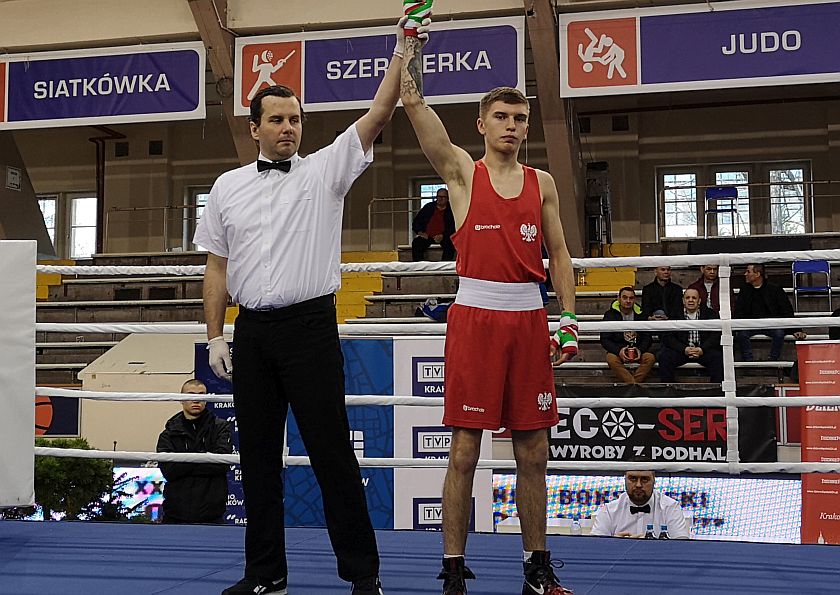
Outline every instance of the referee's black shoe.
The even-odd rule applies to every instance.
[[[287,595],[287,578],[273,580],[250,578],[246,577],[234,585],[224,590],[221,595],[266,595],[270,594],[277,595]]]
[[[368,578],[353,582],[352,595],[384,595],[380,581],[378,577],[368,577]]]

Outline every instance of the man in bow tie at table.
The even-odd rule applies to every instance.
[[[672,539],[689,539],[689,528],[678,502],[655,489],[655,473],[651,471],[639,471],[634,470],[625,472],[625,492],[617,499],[600,507],[590,535],[638,538],[644,538],[647,526],[652,524],[654,537],[659,537],[662,525],[667,526],[668,537]]]
[[[232,381],[239,438],[246,516],[244,579],[223,591],[223,595],[250,594],[288,594],[284,533],[283,472],[284,428],[289,408],[294,416],[323,497],[324,514],[340,577],[352,585],[352,595],[382,595],[378,551],[358,463],[352,446],[345,404],[343,361],[336,322],[335,291],[340,287],[341,226],[345,194],[373,160],[373,143],[393,114],[399,94],[400,69],[405,45],[404,17],[397,28],[394,55],[368,110],[329,145],[307,156],[298,155],[305,114],[294,90],[278,84],[256,92],[250,106],[250,131],[261,152],[257,161],[225,173],[214,183],[193,241],[208,250],[203,289],[210,366],[216,375]],[[223,331],[228,295],[241,307],[235,323],[235,346],[232,359]],[[415,32],[421,46],[428,40],[426,21]],[[303,593],[313,593],[304,576],[294,588]]]

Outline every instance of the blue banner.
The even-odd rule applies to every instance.
[[[704,12],[685,15],[669,15],[640,18],[642,69],[642,84],[730,79],[742,79],[828,73],[840,73],[840,54],[835,46],[840,18],[840,3],[832,3],[727,11]]]
[[[344,367],[346,394],[366,394],[393,395],[394,386],[393,369],[393,339],[341,339],[345,363]],[[392,406],[357,406],[348,408],[348,417],[351,430],[350,437],[358,457],[377,457],[392,458],[394,454],[394,418]],[[325,526],[320,490],[311,468],[306,466],[292,466],[285,469],[285,518],[287,526]],[[375,528],[394,529],[393,469],[373,468],[362,468],[362,477],[372,522]],[[195,347],[195,377],[205,382],[209,393],[232,394],[232,384],[215,376],[209,366],[206,343],[197,343]],[[247,520],[245,512],[240,466],[233,466],[228,477],[229,491],[226,521],[230,524],[245,524]],[[305,456],[306,452],[294,416],[290,411],[287,426],[287,444],[290,456]],[[214,405],[216,415],[233,423],[234,452],[238,453],[239,439],[233,406]]]
[[[203,46],[199,42],[162,46],[142,46],[48,53],[13,56],[4,61],[7,74],[5,111],[0,119],[0,128],[29,128],[142,122],[205,117],[204,86],[205,59]]]
[[[702,5],[594,12],[562,15],[560,27],[561,71],[561,92],[563,96],[583,96],[830,82],[840,81],[840,55],[834,46],[840,21],[840,2],[827,0],[807,2],[784,0],[761,2],[749,0],[716,4],[713,11]]]
[[[247,115],[251,99],[260,89],[273,84],[283,84],[295,90],[301,98],[304,109],[312,111],[366,108],[370,103],[389,65],[395,43],[394,27],[373,28],[241,38],[236,40],[235,63],[235,115]],[[463,21],[445,21],[437,23],[429,44],[423,49],[424,95],[430,104],[476,101],[493,87],[508,86],[524,90],[524,17]]]
[[[437,31],[423,51],[424,79],[423,93],[427,100],[440,96],[475,93],[483,93],[497,86],[517,86],[517,29],[508,25],[499,26]],[[355,38],[350,45],[346,39],[312,40],[306,43],[305,87],[304,98],[306,104],[329,103],[372,99],[387,69],[395,41],[395,34]]]
[[[342,339],[341,343],[345,361],[345,394],[368,394],[393,395],[393,339]],[[347,409],[352,443],[358,457],[394,458],[394,418],[392,406],[354,406]],[[286,468],[286,499],[285,514],[287,526],[325,526],[320,490],[311,467],[295,466]],[[394,529],[394,470],[389,468],[361,468],[361,474],[372,524],[377,529]],[[294,416],[290,413],[288,424],[288,444],[290,456],[304,456],[306,452]]]

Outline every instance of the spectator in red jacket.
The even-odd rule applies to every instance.
[[[701,303],[712,310],[719,312],[720,308],[719,290],[718,265],[704,265],[700,267],[701,276],[698,279],[688,286],[688,288],[697,290],[699,294]]]
[[[440,244],[443,251],[442,260],[450,261],[455,259],[455,249],[450,238],[455,231],[455,221],[449,202],[449,194],[447,188],[440,188],[437,192],[435,201],[427,204],[415,215],[412,224],[412,228],[416,235],[412,243],[412,254],[414,262],[423,260],[425,252],[432,243]]]

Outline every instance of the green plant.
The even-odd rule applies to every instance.
[[[143,513],[144,509],[148,502],[148,497],[130,507],[123,504],[123,498],[130,495],[127,489],[135,479],[127,473],[123,472],[118,476],[112,474],[112,480],[106,497],[87,506],[84,511],[86,518],[99,521],[128,521],[134,523],[153,523],[149,516]]]
[[[111,461],[97,459],[38,456],[35,460],[35,500],[43,509],[44,519],[50,519],[53,512],[64,513],[66,519],[78,519],[80,514],[109,494],[114,482]],[[85,438],[59,439],[48,439],[38,438],[35,442],[36,446],[90,450],[91,448]]]

